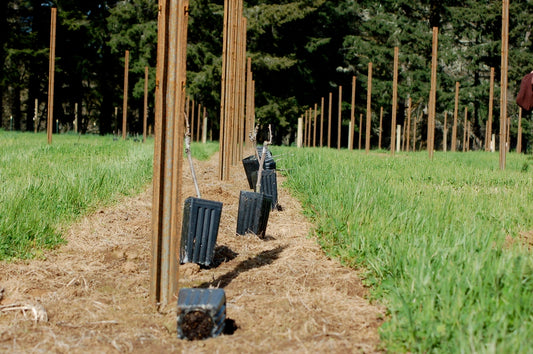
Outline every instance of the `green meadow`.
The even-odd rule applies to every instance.
[[[19,258],[28,258],[41,254],[43,249],[52,248],[63,242],[61,227],[92,211],[97,207],[115,202],[122,196],[139,193],[152,179],[153,143],[142,144],[131,140],[114,142],[112,136],[104,137],[89,135],[54,135],[52,144],[48,146],[46,134],[0,132],[0,259]]]
[[[148,139],[145,144],[131,140],[113,140],[112,136],[79,135],[70,134],[54,135],[52,144],[48,146],[45,134],[22,133],[0,132],[0,259],[39,257],[43,250],[52,248],[64,242],[61,232],[62,228],[99,207],[117,202],[123,197],[137,194],[144,190],[152,180],[153,154],[154,148],[152,139]],[[192,148],[193,156],[199,159],[208,159],[218,148],[218,143],[209,143],[205,145],[193,143]]]
[[[499,170],[498,154],[481,152],[455,153],[437,152],[431,161],[426,152],[405,154],[369,153],[342,150],[274,148],[274,155],[283,154],[279,164],[288,176],[287,184],[303,204],[305,212],[315,225],[314,231],[326,252],[349,266],[363,269],[366,284],[371,288],[372,298],[387,306],[388,317],[380,332],[384,348],[392,352],[447,352],[520,353],[533,352],[533,254],[520,240],[521,234],[533,230],[533,161],[531,156],[508,154],[506,171]]]
[[[447,352],[518,353],[533,352],[533,253],[521,240],[533,230],[533,157],[526,155],[508,154],[506,171],[499,170],[498,154],[480,152],[458,153],[436,153],[432,161],[425,152],[391,155],[387,153],[320,149],[301,149],[273,147],[273,155],[279,155],[278,166],[288,177],[287,185],[302,202],[306,215],[315,225],[313,232],[326,252],[348,266],[363,270],[364,280],[371,290],[372,300],[381,302],[388,310],[387,319],[381,330],[383,348],[391,352]],[[64,242],[61,231],[72,222],[102,206],[118,202],[122,197],[142,192],[152,180],[153,140],[142,143],[88,135],[54,135],[52,144],[48,145],[44,134],[0,132],[0,259],[31,258]],[[208,159],[218,148],[218,142],[192,145],[195,158]]]

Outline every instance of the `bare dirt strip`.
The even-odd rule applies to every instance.
[[[378,329],[385,317],[383,308],[369,303],[366,298],[367,293],[356,271],[342,266],[336,261],[328,258],[310,235],[311,226],[302,214],[300,205],[283,187],[279,187],[279,200],[283,210],[271,212],[265,239],[235,235],[239,192],[248,188],[242,166],[232,167],[230,182],[222,182],[217,179],[218,154],[208,162],[195,162],[203,198],[223,202],[223,211],[217,244],[214,268],[204,269],[190,263],[180,267],[180,287],[224,287],[227,299],[228,330],[226,334],[202,341],[178,340],[176,333],[176,304],[158,311],[149,298],[151,243],[151,188],[139,196],[125,199],[117,205],[99,210],[65,230],[67,244],[47,253],[40,259],[10,263],[0,262],[0,352],[110,353],[115,352],[274,353],[278,352],[321,353],[380,352]],[[184,197],[195,195],[189,172],[184,174]]]

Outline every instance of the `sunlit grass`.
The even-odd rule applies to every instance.
[[[124,196],[133,195],[143,190],[150,183],[153,173],[153,139],[147,139],[145,144],[132,140],[115,140],[110,136],[105,137],[90,135],[54,135],[52,144],[48,146],[45,134],[0,132],[0,259],[21,258],[30,258],[40,254],[43,249],[52,248],[65,241],[60,232],[62,227],[100,206],[115,202]],[[206,160],[218,149],[218,143],[211,142],[206,144],[192,143],[192,153],[195,158]]]
[[[121,196],[138,193],[150,182],[152,175],[153,144],[149,141],[144,144],[131,141],[113,141],[112,137],[65,135],[54,135],[52,144],[48,145],[44,134],[16,133],[0,132],[0,259],[13,258],[28,258],[40,253],[42,248],[51,248],[64,241],[59,232],[60,226],[73,220],[99,205],[111,203]]]
[[[219,150],[219,142],[215,141],[207,141],[205,144],[197,142],[191,143],[191,153],[193,157],[201,161],[209,160],[213,154]]]
[[[498,155],[479,152],[463,153],[437,153],[431,162],[425,153],[390,155],[320,149],[301,150],[276,148],[275,152],[291,152],[279,163],[289,170],[288,184],[302,200],[307,214],[316,225],[315,231],[326,251],[351,266],[365,268],[366,283],[373,287],[373,296],[388,307],[391,319],[381,328],[382,339],[389,351],[440,352],[525,352],[533,348],[533,262],[532,253],[517,243],[512,248],[504,247],[505,236],[518,237],[519,233],[533,230],[533,173],[528,166],[533,163],[529,156],[509,154],[506,171],[498,170]]]

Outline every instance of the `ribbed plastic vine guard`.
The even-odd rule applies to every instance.
[[[265,236],[267,225],[272,203],[272,197],[266,194],[246,191],[241,191],[240,193],[237,226],[236,234],[245,235],[249,233],[255,234],[261,238]]]
[[[188,197],[185,202],[183,216],[183,221],[180,250],[180,263],[195,263],[206,266],[210,266],[213,262],[214,252],[218,233],[223,203],[192,197]]]
[[[257,180],[257,175],[259,166],[259,162],[255,156],[251,156],[247,157],[242,160],[243,166],[244,167],[247,179],[250,189],[254,189],[255,183]]]
[[[259,162],[255,155],[251,155],[242,160],[243,166],[245,170],[250,189],[254,189],[257,181],[257,177],[259,166]],[[271,152],[267,150],[267,151],[263,165],[263,170],[276,170],[276,163],[272,156]],[[257,147],[259,157],[261,157],[262,153],[262,147]]]
[[[271,210],[275,210],[278,204],[278,200],[277,179],[276,170],[263,170],[261,177],[261,188],[260,192],[264,194],[270,195],[272,197]]]

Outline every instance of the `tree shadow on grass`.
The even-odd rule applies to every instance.
[[[218,277],[212,281],[203,283],[196,287],[201,288],[207,288],[211,287],[220,288],[224,288],[231,283],[231,281],[238,277],[242,273],[252,269],[259,268],[263,266],[271,264],[277,259],[286,246],[279,246],[271,250],[267,250],[260,253],[255,256],[241,262],[231,271]]]

